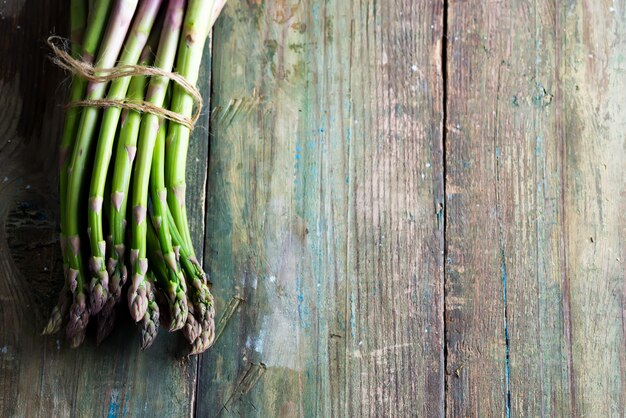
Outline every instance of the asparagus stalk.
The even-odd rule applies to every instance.
[[[88,0],[70,0],[70,29],[71,51],[73,57],[78,59],[81,55],[83,50],[82,46],[82,42],[87,21],[88,7]]]
[[[80,216],[81,192],[85,184],[84,180],[87,161],[90,150],[99,112],[98,108],[86,107],[82,110],[76,141],[68,169],[68,183],[64,219],[70,251],[68,251],[69,267],[67,277],[74,296],[74,301],[70,310],[70,320],[66,330],[68,337],[72,337],[80,333],[87,325],[89,314],[85,292],[84,271],[80,247]],[[110,68],[114,65],[121,48],[133,15],[137,6],[138,0],[117,0],[112,10],[105,35],[96,62],[96,68]],[[87,84],[86,99],[99,99],[103,97],[108,83],[92,83]]]
[[[72,0],[70,20],[72,54],[74,58],[81,58],[90,64],[102,37],[104,25],[109,11],[109,2],[101,0],[94,4],[93,12],[89,15],[89,22],[86,32],[84,27],[87,22],[87,0]],[[59,159],[60,171],[59,175],[60,191],[60,210],[62,215],[65,211],[65,197],[67,190],[67,182],[68,154],[71,150],[76,133],[77,125],[78,109],[72,108],[67,112],[59,148]],[[43,332],[44,335],[50,335],[59,331],[70,306],[71,296],[70,286],[66,281],[60,294],[58,303],[53,310],[48,323]],[[75,101],[83,98],[87,81],[74,75],[68,100]],[[60,244],[65,274],[66,278],[69,265],[69,261],[67,257],[67,243],[63,221],[63,216],[61,216],[60,232]]]
[[[182,328],[186,322],[187,302],[185,280],[178,264],[176,254],[172,245],[167,216],[167,191],[164,178],[165,144],[165,126],[163,126],[157,136],[154,148],[150,180],[150,193],[152,201],[151,212],[151,221],[157,233],[160,245],[160,249],[166,266],[168,284],[166,294],[170,303],[171,316],[170,329],[172,331]]]
[[[166,179],[168,191],[168,202],[177,227],[182,236],[184,243],[193,251],[193,247],[187,219],[185,203],[185,195],[186,183],[185,179],[186,161],[190,132],[186,126],[171,122],[166,142],[167,149],[166,158]],[[176,70],[192,84],[196,84],[198,78],[204,45],[214,19],[213,12],[218,10],[215,0],[191,0],[188,7],[183,26],[183,34],[179,46]],[[189,117],[193,110],[193,98],[183,89],[179,86],[174,86],[171,110]],[[224,0],[219,0],[219,4],[223,4]]]
[[[148,222],[147,227],[146,241],[147,243],[147,256],[149,261],[150,269],[148,272],[148,279],[153,281],[156,287],[162,290],[154,295],[162,305],[170,304],[170,299],[167,295],[169,283],[167,276],[167,270],[161,249],[159,239],[156,231],[152,222]],[[160,322],[169,328],[171,323],[171,309],[164,312],[160,318]]]
[[[192,302],[189,308],[189,316],[185,331],[186,336],[192,344],[192,354],[198,354],[208,349],[213,342],[215,337],[215,329],[214,320],[215,314],[214,301],[207,283],[206,276],[204,272],[196,260],[191,258],[191,253],[187,246],[182,242],[182,238],[176,227],[171,214],[168,209],[167,214],[167,218],[170,228],[173,243],[178,250],[180,262],[183,266],[185,277],[188,283],[188,295]],[[195,340],[199,336],[203,337],[197,341]]]
[[[108,297],[109,278],[105,265],[106,243],[103,232],[102,219],[102,207],[104,190],[116,132],[121,112],[119,107],[109,107],[104,112],[97,144],[90,190],[88,214],[91,250],[90,266],[92,277],[90,285],[90,306],[92,315],[98,313],[104,305]],[[136,64],[146,43],[161,4],[163,0],[143,0],[137,11],[135,20],[126,41],[118,65],[132,65]],[[130,76],[115,79],[111,84],[106,98],[114,100],[123,99],[126,95],[131,79]]]
[[[141,114],[133,110],[125,109],[122,114],[121,119],[120,134],[116,151],[115,164],[112,182],[110,216],[110,233],[112,244],[111,254],[108,263],[108,272],[111,278],[109,285],[110,295],[117,299],[121,294],[121,289],[127,277],[127,270],[124,264],[125,246],[125,236],[127,200],[133,162],[136,154],[138,133],[141,121]],[[143,100],[148,80],[146,76],[133,76],[128,92],[128,98],[134,100]],[[152,60],[153,47],[149,45],[144,50],[140,63],[147,66]]]
[[[178,255],[177,258],[182,266],[186,277],[191,277],[201,281],[205,284],[207,284],[207,278],[205,273],[189,247],[184,243],[182,237],[177,228],[168,206],[167,211],[167,219],[175,251]]]
[[[110,243],[110,254],[107,263],[107,272],[110,278],[109,285],[108,299],[98,316],[97,340],[98,344],[109,335],[115,322],[115,307],[120,299],[123,286],[127,277],[127,269],[124,264],[125,248],[125,235],[127,199],[133,160],[135,155],[137,140],[141,118],[141,114],[133,110],[125,109],[121,113],[120,126],[120,132],[117,144],[113,174],[111,184],[111,203],[109,207]],[[144,76],[133,76],[128,89],[128,98],[132,100],[143,101],[148,79]],[[153,52],[158,41],[158,34],[162,31],[153,29],[139,61],[140,65],[150,65],[153,60]],[[155,25],[159,25],[161,18]]]
[[[145,314],[147,307],[146,289],[144,281],[148,266],[148,261],[146,255],[146,221],[148,197],[148,190],[153,152],[159,131],[162,126],[158,116],[144,113],[140,129],[137,159],[133,172],[132,219],[131,259],[132,283],[128,293],[128,301],[131,315],[135,321],[141,320]],[[166,14],[167,18],[165,22],[155,60],[155,67],[171,72],[177,52],[176,48],[180,33],[180,27],[185,4],[185,0],[170,0]],[[180,308],[176,316],[172,321],[174,329],[178,329],[184,324],[187,311],[185,293],[172,275],[170,281],[173,286],[168,294],[173,305]],[[164,77],[152,76],[146,96],[148,102],[156,106],[162,107],[167,89],[168,79]],[[176,328],[179,323],[180,327]]]
[[[86,17],[86,0],[71,0],[71,29],[72,55],[76,58],[81,58],[85,62],[91,64],[98,48],[102,37],[106,20],[110,10],[110,0],[96,0],[90,13],[86,32],[84,29]],[[79,112],[79,108],[70,108],[67,112],[59,149],[60,179],[61,210],[63,214],[65,195],[67,188],[67,179],[68,155],[71,151],[76,134]],[[76,101],[84,97],[87,81],[79,76],[73,76],[69,100]],[[61,219],[61,227],[63,233],[63,219]],[[81,37],[84,30],[84,39]]]

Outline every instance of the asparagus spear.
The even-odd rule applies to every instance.
[[[81,55],[83,50],[82,46],[82,42],[87,21],[88,7],[88,0],[70,0],[70,29],[71,51],[73,57],[78,59]]]
[[[103,232],[102,223],[102,206],[104,190],[116,132],[121,110],[117,107],[109,107],[104,112],[97,144],[90,190],[88,215],[89,223],[91,251],[90,267],[92,275],[90,286],[90,306],[92,315],[98,313],[102,308],[108,297],[108,275],[105,264],[106,243]],[[145,45],[163,0],[143,0],[139,6],[135,20],[126,41],[118,65],[132,65],[136,64]],[[106,98],[114,100],[123,99],[126,95],[131,79],[130,76],[115,79],[111,84]]]
[[[91,63],[102,36],[104,26],[109,10],[109,1],[100,0],[94,4],[93,10],[90,14],[86,32],[84,27],[87,22],[87,0],[71,0],[71,10],[70,21],[72,54],[74,58],[81,58],[85,61]],[[65,196],[67,189],[67,180],[68,154],[72,149],[77,127],[78,108],[70,108],[67,112],[59,148],[59,158],[60,172],[59,176],[60,190],[60,211],[62,215],[65,211]],[[43,331],[43,335],[50,335],[59,331],[70,306],[71,296],[70,287],[66,280],[59,296],[59,300],[52,312],[48,323]],[[70,101],[80,100],[84,96],[86,83],[84,79],[74,76],[72,80],[69,97]],[[60,230],[61,228],[60,243],[64,269],[66,277],[69,266],[68,263],[65,233],[63,221],[63,216],[61,216]]]
[[[96,0],[90,12],[86,32],[84,28],[86,18],[86,0],[71,0],[71,29],[72,55],[76,58],[81,58],[85,62],[91,64],[94,56],[100,44],[104,30],[105,23],[110,11],[110,0]],[[71,151],[76,134],[79,112],[79,108],[70,108],[67,112],[59,148],[60,174],[61,213],[64,213],[65,196],[67,188],[67,179],[68,155]],[[73,76],[70,92],[70,101],[77,101],[84,97],[87,81],[79,76]],[[63,225],[64,221],[61,217],[61,230],[64,231]],[[84,39],[81,34],[84,30]]]
[[[63,214],[69,248],[68,254],[69,266],[67,277],[74,296],[74,300],[70,312],[70,320],[66,329],[67,334],[70,338],[80,333],[87,325],[89,314],[85,292],[84,271],[80,247],[80,220],[81,192],[85,184],[84,179],[87,160],[90,150],[99,112],[98,108],[86,107],[82,111],[75,145],[72,151],[72,155],[68,168],[68,181],[65,213]],[[133,15],[137,6],[138,0],[117,0],[114,5],[109,18],[107,29],[96,62],[96,68],[110,68],[114,65],[121,48]],[[86,99],[99,99],[103,97],[108,83],[96,83],[90,82],[87,87]]]
[[[205,273],[195,259],[191,259],[191,253],[187,246],[182,242],[182,238],[176,227],[170,212],[167,210],[167,219],[170,226],[172,241],[178,250],[179,258],[184,270],[186,279],[188,283],[188,294],[192,302],[189,309],[189,318],[185,329],[187,337],[192,344],[192,354],[198,354],[208,349],[213,342],[215,337],[215,330],[214,320],[215,314],[214,301],[209,289]],[[196,341],[197,336],[203,336],[200,340]],[[192,339],[190,335],[196,335]]]
[[[111,278],[109,286],[110,294],[115,297],[119,296],[127,275],[127,270],[124,264],[127,198],[133,162],[135,157],[137,141],[141,119],[141,114],[133,110],[124,109],[121,119],[120,135],[116,151],[115,164],[112,182],[110,216],[110,234],[112,242],[112,249],[108,264],[108,272]],[[146,76],[134,76],[131,82],[128,93],[129,99],[138,100],[143,100],[148,80]],[[151,62],[152,47],[144,49],[145,56],[140,60],[143,65]]]
[[[121,296],[122,287],[127,279],[127,269],[124,264],[125,248],[125,234],[127,199],[133,160],[135,153],[141,117],[140,113],[125,108],[121,113],[120,132],[117,144],[113,174],[111,184],[111,203],[109,207],[110,241],[110,254],[107,264],[107,272],[110,278],[109,285],[109,296],[104,306],[98,316],[97,340],[98,344],[109,335],[115,322],[115,307]],[[144,76],[133,76],[128,91],[127,97],[132,100],[143,101],[148,79]],[[153,60],[153,53],[156,47],[161,30],[153,29],[139,61],[140,65],[150,65]],[[162,19],[159,19],[155,25],[159,27]]]
[[[177,227],[182,236],[184,243],[193,251],[185,204],[185,181],[186,159],[190,133],[189,129],[183,125],[171,122],[166,142],[167,149],[166,158],[166,179],[168,191],[168,203]],[[191,0],[185,18],[183,26],[183,32],[178,51],[176,70],[192,84],[197,82],[204,45],[214,19],[212,15],[215,5],[215,0]],[[192,113],[193,107],[193,98],[183,89],[178,86],[174,86],[171,110],[189,117]]]
[[[153,289],[158,288],[163,291],[153,293],[154,301],[163,305],[167,304],[171,306],[170,299],[167,295],[167,291],[169,284],[167,276],[167,270],[161,249],[159,239],[152,222],[148,222],[147,227],[146,241],[147,243],[147,256],[149,261],[150,269],[146,276],[148,280],[152,285]],[[166,311],[159,318],[160,322],[169,328],[172,322],[171,317],[171,308],[170,312]],[[150,306],[150,302],[147,304]]]
[[[147,307],[146,290],[144,281],[148,266],[148,261],[146,257],[146,224],[149,178],[154,147],[161,125],[158,116],[144,113],[140,129],[137,159],[133,172],[132,219],[131,259],[132,283],[128,293],[128,301],[131,315],[135,321],[141,320],[145,314]],[[177,53],[176,49],[180,33],[180,27],[185,4],[185,0],[170,0],[166,14],[167,18],[165,22],[155,60],[155,67],[167,71],[171,71]],[[172,321],[174,329],[178,329],[184,324],[187,310],[184,290],[175,276],[169,275],[172,286],[167,290],[172,305],[180,307],[179,311]],[[162,107],[167,90],[168,78],[152,76],[146,96],[148,102],[156,106]]]
[[[165,144],[165,125],[160,130],[155,142],[150,179],[150,193],[152,201],[151,220],[159,240],[161,253],[165,263],[168,283],[166,294],[170,303],[171,316],[170,329],[172,331],[182,328],[186,322],[187,302],[185,280],[180,269],[172,244],[167,217],[167,191],[164,178]]]
[[[60,294],[57,304],[52,311],[48,322],[41,335],[50,335],[54,334],[60,330],[63,324],[64,319],[70,307],[72,296],[68,285],[64,284]]]

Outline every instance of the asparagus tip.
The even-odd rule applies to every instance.
[[[145,314],[148,306],[148,301],[144,278],[144,275],[135,274],[133,277],[133,286],[129,289],[128,296],[128,302],[131,315],[135,322],[141,321]]]
[[[79,347],[83,342],[85,338],[86,332],[86,327],[76,334],[70,337],[68,335],[68,339],[70,346],[70,347],[74,349]]]
[[[169,330],[172,332],[180,329],[184,327],[187,321],[188,313],[187,299],[186,294],[182,291],[177,291],[176,298],[170,306],[171,311],[171,321]]]
[[[93,277],[90,286],[90,302],[91,314],[94,315],[98,314],[104,306],[108,298],[108,292],[106,284],[102,279],[102,274],[98,277]],[[108,276],[106,272],[102,271],[101,273]]]
[[[87,307],[85,294],[81,292],[77,294],[70,309],[69,316],[69,321],[66,330],[67,336],[71,338],[84,331],[87,325],[89,318],[89,310]]]
[[[203,330],[198,338],[193,342],[192,347],[191,354],[193,355],[202,353],[208,349],[214,342],[215,338],[214,325],[208,328]]]
[[[42,332],[42,335],[52,335],[56,333],[61,329],[63,319],[58,307],[55,307],[52,312],[50,316],[49,320],[46,326]]]
[[[109,296],[114,298],[116,303],[121,297],[122,288],[124,285],[126,280],[127,274],[127,270],[126,266],[119,262],[119,265],[115,267],[110,277],[109,286]]]
[[[189,305],[189,310],[186,323],[182,330],[185,337],[192,345],[195,340],[199,337],[202,331],[201,325],[197,320],[194,313],[191,305]]]
[[[98,346],[109,336],[113,329],[115,323],[116,317],[116,312],[115,307],[118,299],[116,299],[110,296],[106,303],[100,312],[98,316],[97,330],[96,341]]]
[[[150,347],[154,341],[158,332],[159,324],[159,310],[158,305],[152,299],[148,304],[148,308],[142,322],[141,343],[141,349],[144,350]]]

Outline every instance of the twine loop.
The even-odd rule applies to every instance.
[[[83,60],[73,58],[66,50],[67,41],[59,36],[49,36],[47,42],[54,54],[52,61],[58,66],[72,73],[93,83],[103,83],[124,77],[139,76],[153,76],[167,78],[175,83],[193,98],[195,105],[195,112],[189,117],[142,100],[133,100],[128,98],[120,99],[88,99],[70,102],[66,107],[117,107],[143,113],[147,113],[162,117],[185,126],[192,131],[199,118],[203,103],[202,97],[198,89],[179,74],[151,66],[133,65],[121,65],[111,68],[98,68]],[[57,42],[62,43],[63,47],[56,46]]]

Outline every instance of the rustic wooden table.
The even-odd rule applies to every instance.
[[[44,40],[50,33],[66,34],[68,6],[60,0],[6,0],[0,6],[0,415],[4,417],[121,416],[319,416],[468,416],[624,417],[626,398],[625,290],[626,268],[626,1],[552,0],[481,1],[477,0],[230,0],[214,31],[211,72],[208,53],[200,85],[208,104],[190,152],[189,193],[194,238],[212,278],[219,310],[218,343],[202,357],[180,358],[182,341],[163,331],[152,349],[139,353],[137,331],[132,325],[122,326],[99,348],[90,337],[80,350],[69,350],[61,336],[45,338],[39,335],[62,282],[57,238],[56,147],[68,79],[48,61]]]

